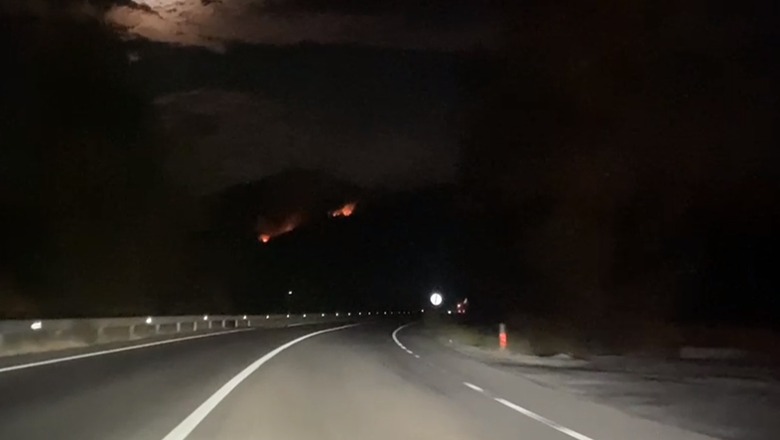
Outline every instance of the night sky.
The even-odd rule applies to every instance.
[[[780,310],[773,256],[778,244],[778,29],[770,2],[630,2],[594,2],[590,7],[574,2],[433,1],[207,0],[27,1],[2,1],[3,103],[0,113],[0,298],[5,316],[266,310],[284,308],[277,294],[290,286],[312,292],[304,308],[386,305],[417,308],[425,292],[437,287],[471,299],[486,316],[508,312],[571,318],[571,322],[665,320],[770,325]],[[349,201],[358,201],[355,215],[337,222],[326,213]],[[295,228],[263,245],[256,238],[294,223]]]

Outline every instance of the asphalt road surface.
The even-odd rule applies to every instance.
[[[413,439],[646,440],[704,440],[703,436],[647,420],[530,381],[456,354],[424,337],[414,324],[398,330],[401,323],[384,322],[345,327],[305,326],[283,329],[242,331],[16,369],[0,365],[0,439],[90,440],[137,439],[161,440],[196,439],[360,439]]]

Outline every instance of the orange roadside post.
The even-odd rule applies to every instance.
[[[506,327],[504,323],[500,323],[499,326],[499,346],[501,350],[505,350],[507,347],[507,340]]]

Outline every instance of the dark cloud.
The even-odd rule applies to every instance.
[[[458,58],[451,55],[398,50],[308,45],[280,48],[265,46],[241,45],[224,54],[148,43],[135,47],[142,58],[132,65],[139,82],[147,85],[155,100],[155,107],[166,130],[169,171],[176,181],[198,194],[215,191],[224,186],[258,179],[289,167],[319,169],[359,184],[369,186],[409,187],[455,180],[458,149],[455,127],[455,110],[460,99],[456,81]]]
[[[455,58],[436,51],[348,47],[311,44],[285,46],[300,41],[332,41],[404,47],[434,43],[445,26],[409,26],[409,17],[422,14],[408,3],[359,11],[354,4],[333,4],[329,12],[311,4],[229,0],[207,3],[196,0],[141,0],[82,2],[77,0],[60,2],[10,2],[4,12],[53,19],[71,18],[90,26],[99,25],[99,16],[114,27],[115,68],[124,63],[122,74],[134,79],[135,99],[146,100],[166,131],[165,167],[174,181],[198,194],[217,190],[226,185],[261,178],[289,167],[319,168],[363,185],[406,187],[453,180],[456,172],[457,140],[452,129],[456,101]],[[226,44],[233,44],[228,52],[202,51],[203,47],[222,50]],[[441,41],[458,42],[444,32]],[[364,23],[366,27],[348,25],[352,21]],[[261,43],[283,44],[277,48]],[[77,64],[71,74],[79,75]],[[126,40],[133,35],[144,38]]]
[[[452,19],[434,22],[414,20],[443,7],[441,1],[431,10],[405,2],[400,3],[378,2],[376,7],[361,7],[356,3],[336,3],[330,6],[314,2],[266,2],[258,0],[223,0],[219,2],[204,2],[200,0],[135,0],[115,5],[104,14],[107,21],[122,29],[126,35],[167,43],[190,46],[200,46],[221,51],[229,44],[238,43],[289,45],[307,41],[328,44],[356,44],[387,47],[418,48],[445,50],[462,50],[490,44],[496,35],[495,25],[483,20],[465,20],[467,10],[455,8],[456,13],[445,15]]]
[[[399,16],[409,23],[420,24],[425,24],[439,28],[450,28],[456,25],[472,25],[489,21],[498,22],[500,2],[491,0],[465,0],[454,2],[447,0],[420,1],[412,0],[380,0],[376,1],[346,0],[270,0],[263,2],[257,9],[261,11],[287,15],[297,14],[326,13],[333,13],[363,16]]]
[[[446,121],[433,114],[419,124],[427,124],[422,132],[407,132],[396,122],[375,120],[368,129],[350,114],[331,113],[328,108],[310,108],[297,103],[232,91],[216,90],[197,90],[160,97],[156,102],[171,138],[176,139],[176,147],[170,150],[169,171],[178,182],[197,192],[208,193],[233,184],[255,180],[291,168],[318,169],[363,185],[413,186],[453,180],[455,173],[456,150],[452,136],[447,133]]]

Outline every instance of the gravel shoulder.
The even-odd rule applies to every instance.
[[[578,359],[563,353],[550,356],[536,356],[523,353],[499,350],[478,336],[469,334],[465,329],[448,327],[427,329],[433,337],[442,344],[465,355],[522,376],[542,385],[566,391],[613,407],[631,414],[725,440],[776,440],[780,426],[780,372],[777,368],[734,361],[661,359],[635,356],[596,356],[586,359]]]

